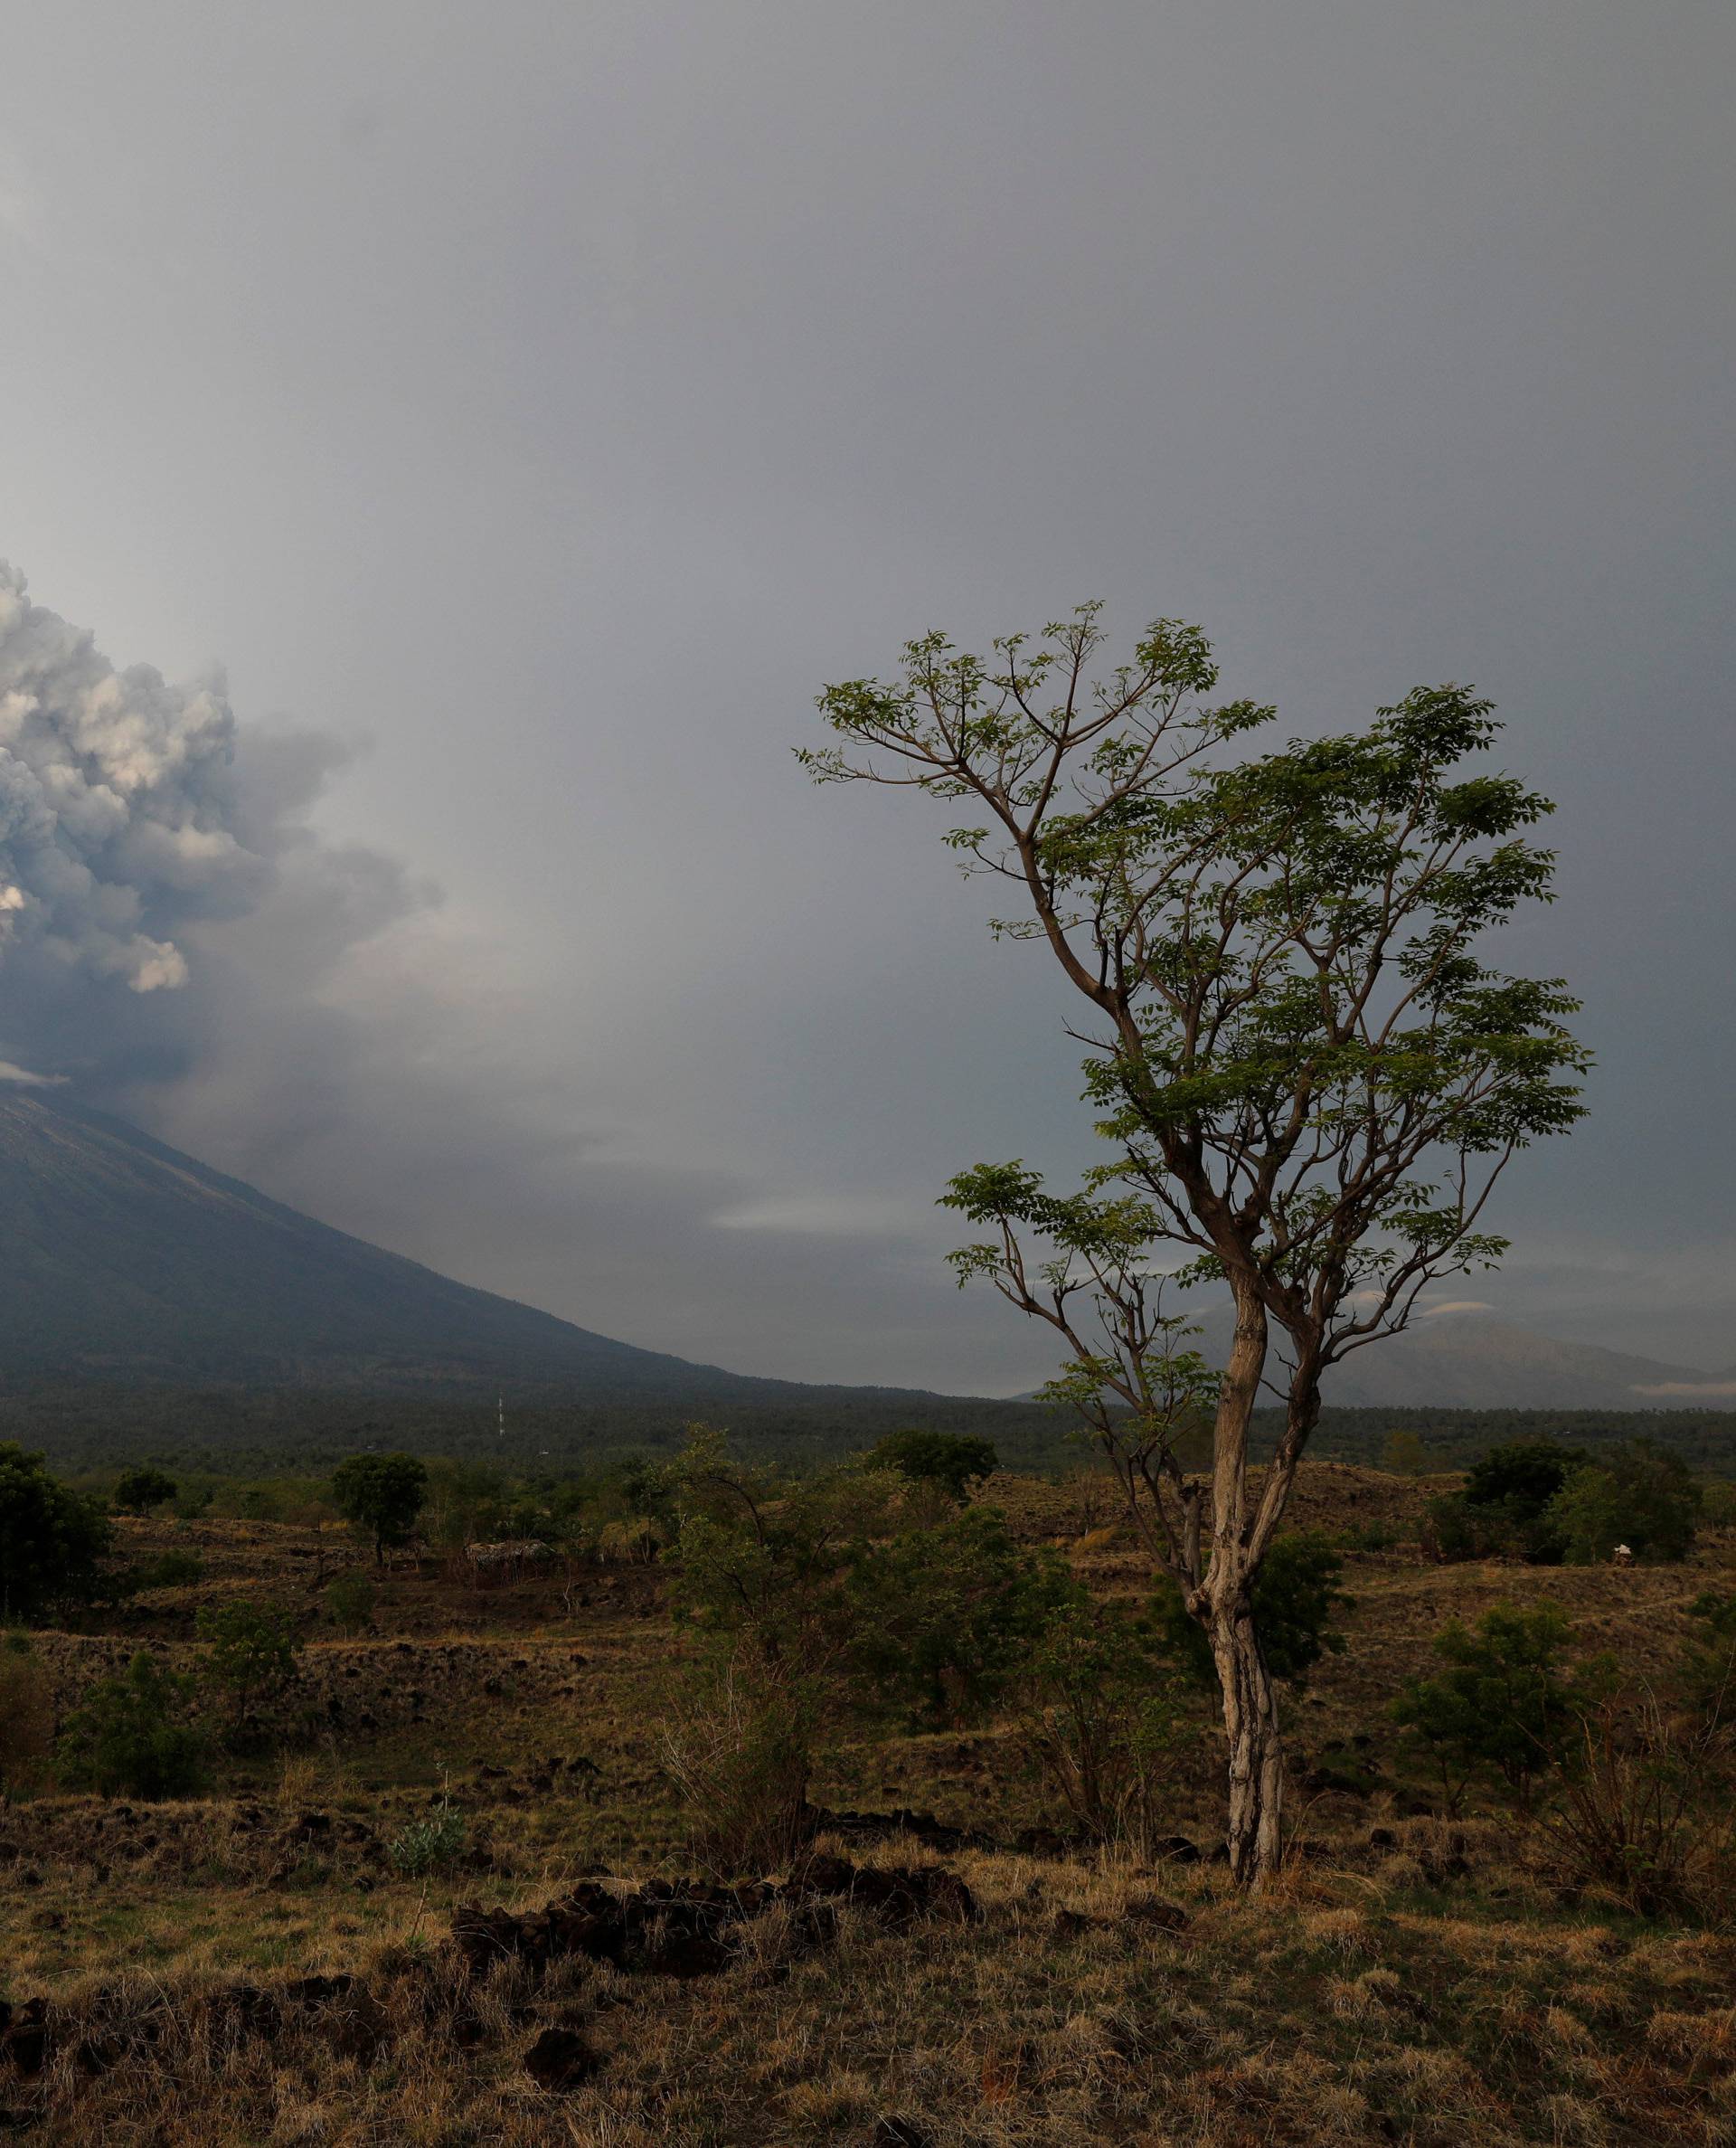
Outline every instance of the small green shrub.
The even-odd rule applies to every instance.
[[[171,1549],[152,1559],[137,1562],[118,1576],[117,1593],[129,1594],[150,1589],[191,1586],[204,1578],[204,1561],[199,1554],[189,1550]]]
[[[341,1632],[349,1635],[362,1632],[372,1627],[376,1611],[378,1592],[372,1577],[359,1571],[338,1576],[327,1585],[323,1595],[329,1620]]]
[[[1410,1681],[1390,1705],[1390,1714],[1423,1746],[1438,1774],[1449,1811],[1457,1812],[1470,1781],[1480,1774],[1498,1775],[1526,1811],[1538,1778],[1561,1760],[1579,1740],[1586,1707],[1601,1699],[1609,1682],[1600,1661],[1584,1666],[1571,1682],[1561,1661],[1572,1632],[1559,1605],[1544,1603],[1528,1609],[1510,1604],[1495,1604],[1471,1631],[1454,1619],[1435,1636],[1432,1646],[1446,1668],[1436,1675]]]
[[[1147,1857],[1162,1827],[1164,1796],[1173,1782],[1197,1710],[1196,1683],[1181,1670],[1158,1623],[1116,1604],[1095,1603],[1080,1588],[1052,1619],[1030,1657],[1018,1688],[1018,1744],[1045,1787],[1089,1839]]]
[[[1694,1716],[1728,1742],[1736,1741],[1736,1596],[1705,1593],[1688,1607],[1701,1626],[1684,1651],[1681,1668],[1685,1699]]]
[[[154,1800],[194,1795],[205,1786],[209,1773],[210,1742],[202,1725],[191,1718],[192,1681],[159,1665],[150,1654],[140,1651],[122,1676],[98,1683],[82,1708],[69,1717],[55,1748],[60,1772],[68,1787]]]
[[[468,1831],[465,1815],[448,1803],[443,1803],[424,1818],[410,1822],[388,1843],[387,1855],[392,1869],[403,1877],[417,1878],[452,1868],[467,1849]]]

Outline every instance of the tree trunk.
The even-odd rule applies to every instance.
[[[1283,1752],[1274,1689],[1261,1653],[1250,1612],[1245,1601],[1212,1621],[1210,1638],[1222,1690],[1228,1756],[1228,1848],[1231,1878],[1241,1886],[1257,1885],[1277,1873],[1281,1855]]]

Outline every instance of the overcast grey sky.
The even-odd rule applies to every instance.
[[[1731,408],[1736,14],[1724,0],[1081,0],[1071,7],[935,0],[707,0],[707,5],[67,0],[5,10],[0,117],[0,553],[113,660],[194,680],[222,663],[242,744],[228,863],[149,852],[188,981],[143,995],[101,953],[77,990],[26,951],[0,970],[0,1059],[74,1078],[187,1149],[357,1233],[629,1339],[761,1373],[1012,1390],[1046,1371],[1052,1353],[995,1301],[951,1291],[932,1197],[955,1168],[1015,1153],[1066,1172],[1087,1156],[1061,995],[1031,950],[995,948],[918,802],[807,789],[789,758],[823,680],[889,667],[902,639],[933,625],[983,638],[1101,595],[1123,635],[1159,612],[1199,620],[1220,646],[1226,690],[1278,702],[1283,729],[1355,723],[1417,683],[1475,679],[1511,720],[1505,760],[1560,800],[1561,901],[1514,937],[1514,965],[1570,974],[1601,1063],[1585,1129],[1514,1169],[1497,1218],[1517,1244],[1488,1298],[1545,1329],[1718,1368],[1736,1358],[1731,1194]]]

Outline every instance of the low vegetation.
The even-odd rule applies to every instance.
[[[1084,2143],[1119,2139],[1235,2148],[1258,2141],[1707,2143],[1730,2138],[1736,2102],[1727,1994],[1736,1972],[1735,1547],[1715,1485],[1675,1559],[1441,1558],[1431,1512],[1467,1484],[1310,1463],[1265,1577],[1264,1632],[1290,1698],[1291,1829],[1283,1869],[1252,1897],[1228,1885],[1209,1669],[1107,1472],[1047,1480],[904,1469],[883,1454],[791,1478],[706,1434],[678,1456],[558,1484],[429,1461],[418,1533],[376,1563],[373,1528],[310,1482],[294,1520],[177,1514],[186,1492],[110,1521],[110,1547],[0,1646],[0,2111],[43,2143],[420,2142]],[[517,1564],[479,1566],[473,1547],[518,1544]]]

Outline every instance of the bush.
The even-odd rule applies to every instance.
[[[1552,1505],[1573,1476],[1589,1463],[1587,1453],[1546,1441],[1514,1443],[1491,1450],[1471,1467],[1463,1493],[1439,1497],[1429,1503],[1428,1533],[1437,1555],[1447,1561],[1510,1556],[1544,1566],[1561,1563],[1568,1542],[1552,1513]]]
[[[230,1697],[231,1733],[239,1732],[251,1710],[279,1697],[297,1679],[299,1659],[293,1611],[279,1604],[237,1599],[216,1605],[201,1606],[196,1617],[197,1635],[208,1644],[203,1672],[205,1679]]]
[[[868,1695],[930,1724],[942,1725],[979,1718],[1004,1693],[1071,1590],[1064,1563],[1055,1552],[1028,1553],[1014,1543],[1002,1515],[977,1508],[932,1528],[907,1532],[884,1544],[862,1548],[847,1583],[843,1614],[849,1629],[849,1668]]]
[[[1684,1649],[1682,1663],[1684,1696],[1694,1717],[1729,1741],[1736,1743],[1736,1596],[1703,1594],[1689,1607],[1692,1615],[1701,1622],[1702,1631]]]
[[[129,1594],[150,1589],[191,1586],[203,1578],[204,1563],[201,1556],[192,1551],[172,1549],[152,1559],[137,1562],[125,1569],[118,1578],[118,1592]]]
[[[448,1803],[443,1803],[425,1818],[408,1823],[387,1845],[387,1858],[393,1869],[403,1877],[415,1878],[450,1869],[461,1858],[467,1847],[468,1831],[465,1816]]]
[[[1344,1562],[1337,1548],[1317,1532],[1305,1532],[1278,1538],[1271,1546],[1250,1592],[1253,1621],[1268,1671],[1272,1677],[1300,1687],[1324,1654],[1343,1654],[1347,1645],[1344,1635],[1331,1623],[1335,1614],[1352,1601],[1337,1585]],[[1217,1691],[1217,1674],[1209,1640],[1201,1623],[1187,1612],[1176,1584],[1166,1580],[1159,1585],[1155,1602],[1160,1630],[1177,1660],[1202,1689]]]
[[[1602,1698],[1602,1667],[1588,1666],[1575,1683],[1568,1683],[1561,1662],[1571,1632],[1561,1608],[1545,1603],[1528,1610],[1505,1603],[1487,1611],[1473,1632],[1454,1619],[1435,1636],[1432,1646],[1447,1668],[1433,1677],[1410,1680],[1390,1706],[1391,1716],[1422,1745],[1438,1774],[1449,1811],[1456,1812],[1472,1778],[1482,1773],[1497,1775],[1528,1811],[1537,1777],[1559,1763],[1578,1737],[1584,1708]]]
[[[788,1863],[808,1832],[807,1793],[820,1699],[813,1681],[773,1669],[750,1651],[741,1651],[728,1663],[713,1665],[665,1721],[662,1763],[688,1812],[690,1851],[702,1867],[720,1878],[767,1873]]]
[[[886,1435],[865,1457],[871,1467],[892,1471],[912,1481],[939,1483],[955,1501],[963,1501],[973,1485],[992,1475],[998,1466],[997,1452],[990,1441],[978,1437],[948,1434],[918,1429],[906,1429]]]
[[[44,1456],[11,1443],[0,1443],[0,1620],[33,1620],[56,1603],[88,1600],[100,1586],[100,1560],[110,1547],[112,1528],[96,1501],[71,1491],[47,1472]]]
[[[1632,1695],[1609,1695],[1586,1710],[1555,1774],[1552,1805],[1543,1817],[1544,1827],[1571,1879],[1609,1891],[1637,1916],[1649,1917],[1687,1912],[1727,1918],[1736,1897],[1736,1826],[1728,1781],[1720,1780],[1722,1730],[1715,1717],[1684,1717],[1664,1710],[1648,1689]]]
[[[1158,1623],[1115,1604],[1093,1604],[1082,1589],[1051,1618],[1021,1680],[1019,1744],[1046,1787],[1065,1807],[1079,1829],[1099,1844],[1124,1846],[1141,1858],[1149,1857],[1161,1827],[1160,1798],[1174,1778],[1186,1736],[1188,1701],[1195,1682],[1181,1670]]]
[[[146,1515],[155,1508],[176,1498],[179,1490],[176,1481],[158,1468],[143,1466],[124,1472],[115,1486],[114,1503],[118,1511],[137,1516]]]
[[[377,1604],[377,1591],[373,1579],[363,1572],[354,1572],[335,1577],[324,1591],[324,1600],[331,1623],[345,1634],[356,1634],[372,1627]]]
[[[53,1744],[53,1708],[52,1689],[46,1671],[24,1634],[11,1633],[0,1640],[0,1799],[7,1799],[33,1783]]]
[[[93,1789],[106,1795],[124,1793],[149,1800],[194,1795],[204,1787],[208,1776],[209,1743],[201,1725],[190,1719],[191,1681],[160,1666],[146,1651],[138,1652],[122,1677],[102,1680],[93,1689],[84,1707],[69,1717],[56,1747],[60,1771],[68,1787]]]
[[[1607,1457],[1572,1472],[1545,1509],[1548,1525],[1561,1543],[1567,1562],[1578,1565],[1608,1563],[1618,1546],[1626,1545],[1634,1557],[1647,1563],[1678,1563],[1687,1557],[1694,1541],[1702,1493],[1681,1458],[1660,1452],[1649,1440],[1638,1440],[1612,1450]]]

